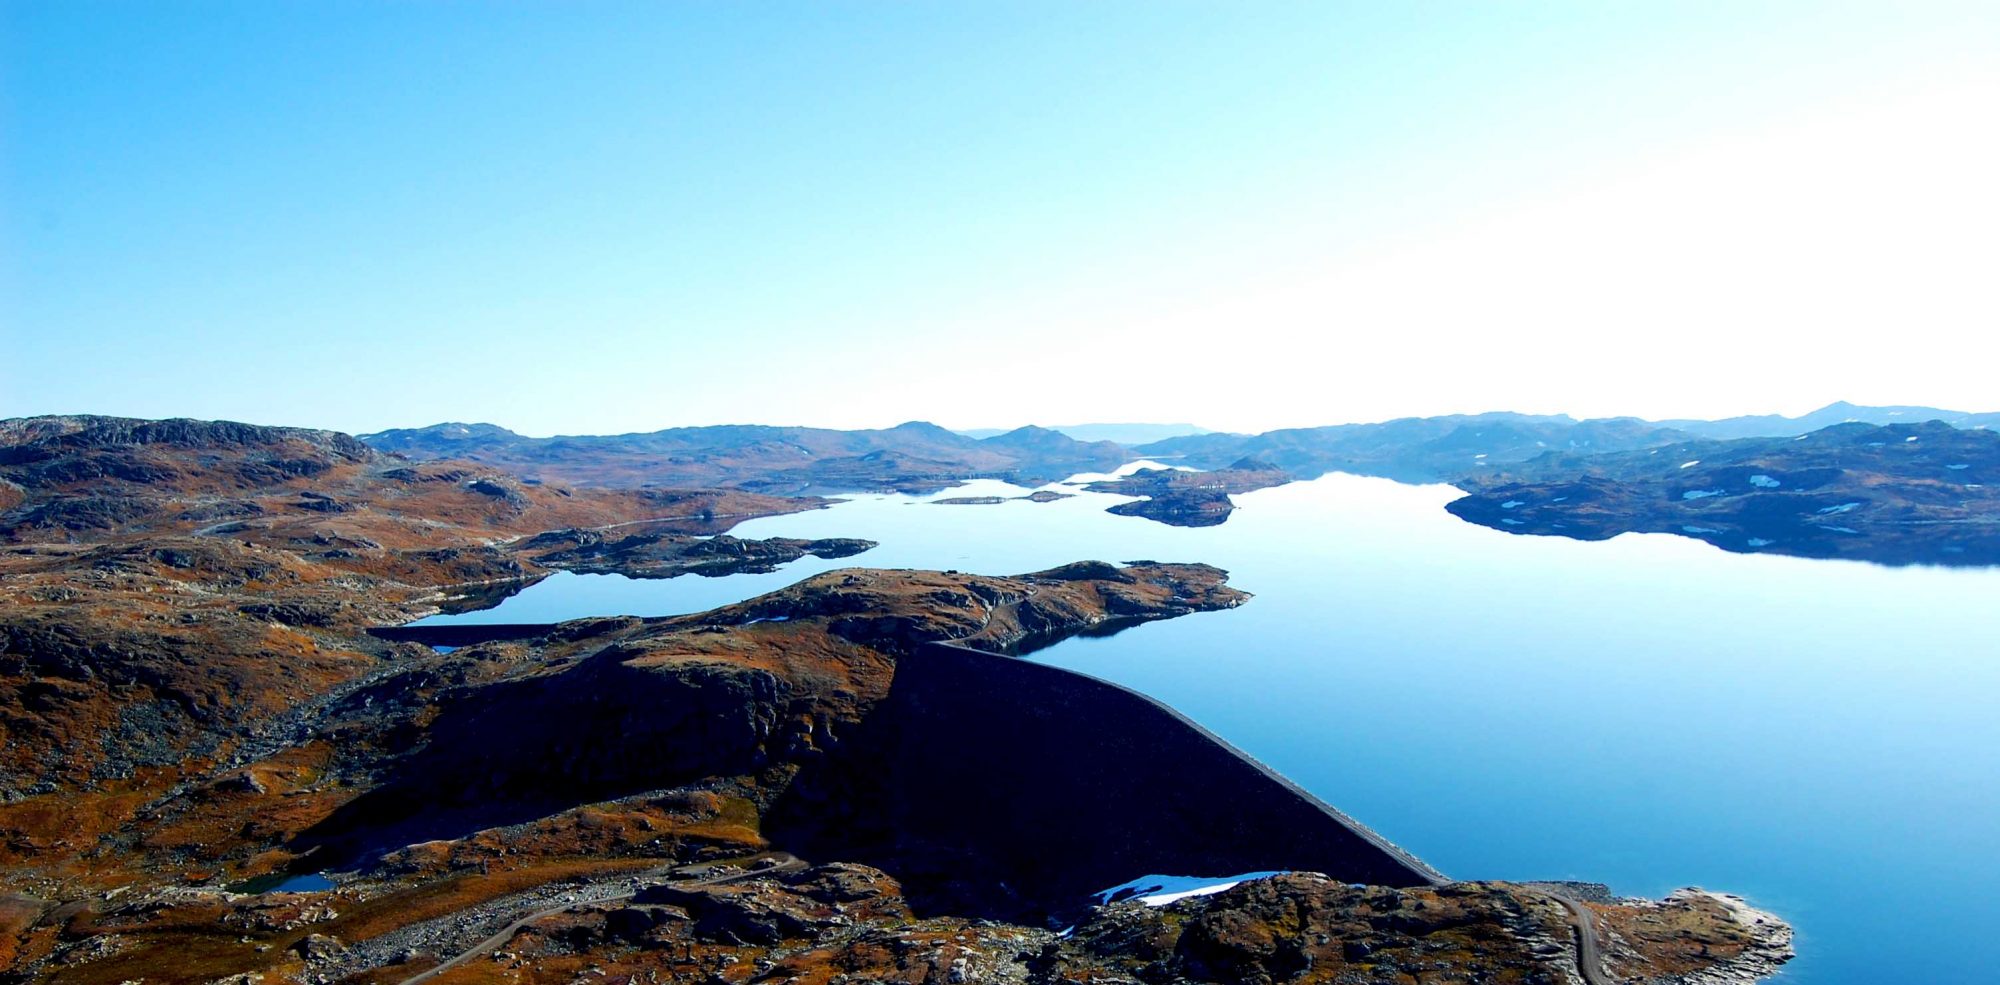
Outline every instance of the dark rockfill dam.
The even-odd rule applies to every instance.
[[[913,903],[965,904],[1003,886],[1014,912],[1057,912],[1076,905],[1094,891],[1146,874],[1224,875],[1267,870],[1317,871],[1347,882],[1404,887],[1447,882],[1442,874],[1162,703],[1128,689],[1064,669],[948,644],[932,644],[899,661],[891,691],[855,735],[844,738],[819,767],[807,769],[772,818],[768,836],[803,853],[868,860],[902,879]]]

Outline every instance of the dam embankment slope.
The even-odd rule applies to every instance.
[[[862,733],[842,740],[823,766],[800,776],[791,804],[781,804],[767,833],[797,851],[869,861],[899,876],[916,904],[930,895],[959,908],[1003,885],[1018,912],[1058,912],[1098,890],[1150,873],[1216,876],[1267,870],[1316,871],[1346,882],[1403,887],[1445,883],[1446,876],[1164,704],[1127,688],[1065,669],[949,644],[929,644],[899,661],[890,694],[870,713]]]

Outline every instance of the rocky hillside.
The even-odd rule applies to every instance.
[[[1694,537],[1731,551],[1864,560],[1890,564],[1986,565],[2000,563],[2000,433],[1933,423],[1910,425],[1841,424],[1795,438],[1681,442],[1642,452],[1588,456],[1550,455],[1463,483],[1469,494],[1448,507],[1457,517],[1505,531],[1598,540],[1629,532],[1662,532]]]
[[[226,538],[287,549],[356,548],[366,550],[483,542],[564,526],[586,526],[645,519],[720,520],[809,508],[823,503],[734,493],[667,490],[589,491],[517,478],[490,467],[451,461],[416,463],[380,453],[347,434],[208,421],[62,417],[0,421],[0,538],[18,543],[86,543],[186,535]]]
[[[563,562],[539,563],[532,533],[640,524],[685,546],[741,517],[812,508],[820,502],[708,491],[592,491],[523,482],[490,469],[448,462],[414,464],[383,455],[343,434],[216,422],[39,417],[0,425],[0,604],[0,798],[169,782],[189,760],[226,754],[253,729],[329,688],[371,672],[392,655],[359,631],[435,611],[450,598],[516,590]],[[712,548],[709,557],[683,557],[681,569],[729,563]],[[742,557],[792,551],[792,547],[737,550]]]

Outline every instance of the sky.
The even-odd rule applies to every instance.
[[[1487,410],[1662,418],[1805,411],[1837,399],[2000,411],[2000,5],[1977,3],[992,3],[59,2],[0,1],[0,417],[58,413],[209,417],[365,431],[446,421],[492,421],[528,434],[610,433],[719,422],[878,427],[918,418],[960,427],[1165,420],[1239,431]]]

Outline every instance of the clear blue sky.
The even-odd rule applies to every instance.
[[[0,416],[64,412],[218,417],[358,430],[485,419],[531,433],[607,432],[724,421],[869,426],[922,417],[955,426],[1096,420],[1187,420],[1238,430],[1480,409],[1688,415],[1802,409],[1837,398],[1999,408],[1994,119],[2000,23],[1993,4],[1664,3],[1619,4],[881,3],[5,3],[0,28]]]

